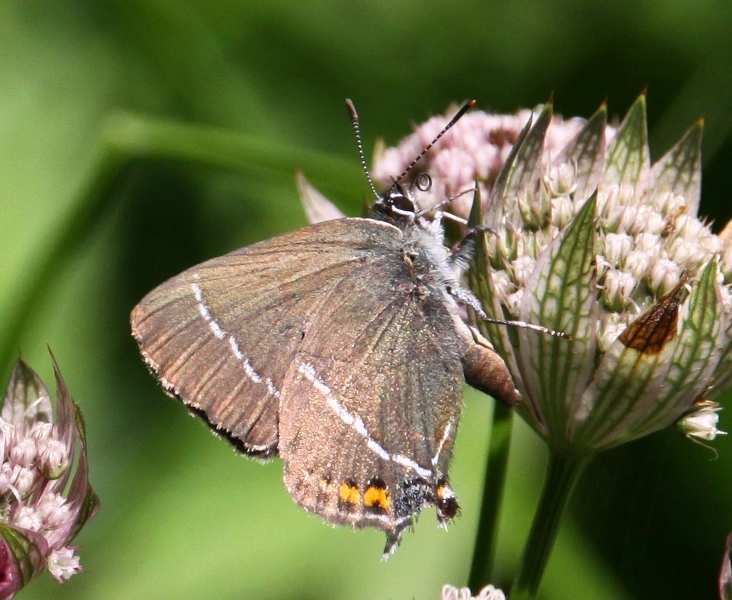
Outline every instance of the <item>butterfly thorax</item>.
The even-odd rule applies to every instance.
[[[369,209],[368,218],[388,223],[401,230],[404,237],[402,256],[407,265],[410,276],[416,284],[413,291],[439,300],[457,323],[461,320],[459,304],[469,305],[481,315],[482,311],[480,303],[470,290],[461,285],[460,280],[466,266],[464,256],[452,253],[444,244],[445,234],[440,217],[429,219],[424,211],[420,211],[410,188],[397,183],[393,187],[379,198]]]
[[[381,196],[369,209],[368,218],[386,222],[402,230],[405,238],[404,252],[405,260],[409,261],[415,252],[424,256],[431,272],[437,282],[444,286],[448,293],[451,288],[460,287],[459,280],[462,274],[461,264],[453,260],[450,251],[444,244],[445,234],[440,218],[430,219],[419,209],[418,204],[410,188],[396,182],[393,187]]]

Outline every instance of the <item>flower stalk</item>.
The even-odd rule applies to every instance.
[[[531,529],[510,595],[511,600],[533,600],[537,595],[541,581],[558,533],[562,516],[577,482],[580,476],[591,457],[587,455],[578,457],[552,452],[550,455],[547,475]]]
[[[491,429],[488,458],[486,463],[481,506],[468,585],[472,589],[478,589],[493,579],[493,575],[504,487],[508,461],[513,421],[513,411],[501,403],[495,402],[490,428]]]

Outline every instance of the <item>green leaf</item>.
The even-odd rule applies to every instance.
[[[537,168],[542,151],[547,129],[551,121],[553,110],[553,105],[549,101],[543,108],[536,121],[531,127],[531,119],[527,124],[518,137],[507,159],[498,175],[491,193],[488,211],[484,216],[483,224],[490,226],[503,224],[506,206],[505,198],[517,196],[522,190],[535,183]],[[513,216],[507,215],[510,222],[520,226],[522,221],[518,215]]]
[[[721,352],[721,358],[712,376],[713,381],[709,388],[705,391],[705,399],[712,400],[729,388],[732,381],[732,336],[728,336],[725,344]],[[731,315],[723,311],[720,317],[722,321],[722,329],[729,332],[732,320]]]
[[[39,376],[21,357],[17,361],[13,369],[8,386],[2,411],[2,418],[16,427],[22,429],[28,424],[37,421],[52,422],[52,407],[48,391]]]
[[[79,507],[79,512],[73,525],[67,536],[67,543],[72,541],[87,522],[96,515],[100,507],[100,501],[95,491],[88,485],[82,502]]]
[[[76,404],[72,403],[75,414],[75,422],[81,444],[76,463],[73,479],[68,491],[67,497],[72,507],[72,511],[76,511],[75,520],[65,534],[66,538],[64,544],[68,544],[78,533],[87,521],[94,517],[100,507],[100,502],[98,496],[89,483],[88,476],[88,462],[84,420],[80,409]]]
[[[75,436],[75,422],[76,408],[61,374],[54,356],[50,353],[53,366],[56,385],[56,425],[60,439],[73,448],[73,439]]]
[[[45,557],[49,550],[47,542],[42,535],[28,531],[23,532],[13,527],[0,523],[0,536],[9,550],[11,555],[13,576],[17,577],[16,590],[19,590],[40,573],[45,566]]]
[[[469,270],[468,275],[471,289],[480,301],[485,312],[490,318],[500,320],[506,318],[493,287],[489,254],[486,241],[486,236],[495,235],[489,232],[479,236],[474,259]],[[513,354],[505,326],[482,321],[478,321],[477,325],[482,334],[490,340],[499,355],[508,363]],[[480,187],[476,184],[473,203],[468,223],[469,227],[474,227],[483,220]]]
[[[532,118],[531,116],[524,127],[520,132],[507,158],[498,174],[490,195],[487,211],[483,213],[482,219],[479,224],[490,226],[502,225],[503,221],[503,212],[504,204],[503,200],[511,183],[520,149],[530,130],[532,125]]]
[[[505,192],[509,196],[517,195],[521,190],[534,183],[536,179],[535,173],[540,160],[546,135],[553,113],[553,104],[549,101],[542,109],[536,122],[520,145]]]

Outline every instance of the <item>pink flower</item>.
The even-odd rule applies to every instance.
[[[431,176],[433,184],[430,190],[419,195],[420,208],[427,208],[474,187],[476,180],[479,184],[482,198],[487,199],[499,173],[532,113],[529,109],[523,109],[512,115],[491,114],[481,111],[473,111],[465,115],[456,123],[412,170],[406,178],[407,182],[420,173],[425,172]],[[415,132],[402,140],[398,146],[384,150],[377,155],[372,172],[373,179],[386,189],[441,130],[455,113],[455,109],[451,106],[443,116],[435,116],[415,128]],[[554,116],[548,129],[543,150],[549,155],[557,155],[561,150],[582,128],[585,120],[578,118],[565,120],[558,116]],[[455,200],[450,211],[467,218],[473,199],[473,194],[467,194]],[[608,127],[608,133],[611,137],[615,131]]]
[[[14,367],[0,415],[0,448],[3,458],[0,467],[0,600],[8,599],[46,568],[59,583],[82,570],[74,547],[68,545],[83,526],[99,509],[98,499],[88,482],[88,470],[83,418],[79,409],[71,399],[57,366],[53,360],[57,389],[56,413],[55,417],[49,393],[39,376],[20,358]]]

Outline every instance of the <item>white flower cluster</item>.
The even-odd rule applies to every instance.
[[[726,388],[732,379],[732,344],[729,336],[732,307],[732,229],[717,237],[697,216],[701,185],[701,121],[693,126],[681,140],[656,163],[651,165],[646,126],[645,97],[639,98],[617,130],[607,125],[604,105],[590,120],[558,119],[547,105],[531,114],[523,111],[513,116],[496,116],[477,111],[462,117],[414,170],[430,174],[433,188],[418,198],[424,208],[477,186],[482,207],[481,225],[492,228],[479,252],[485,271],[473,274],[474,289],[491,317],[539,324],[572,335],[572,341],[537,339],[536,334],[492,329],[488,335],[507,364],[524,399],[518,410],[541,435],[566,452],[596,451],[645,435],[683,418],[686,435],[714,439],[718,406],[701,406]],[[394,148],[381,151],[372,173],[387,187],[446,123],[448,117],[434,117]],[[454,201],[451,210],[466,219],[472,206],[465,194]]]
[[[489,585],[481,589],[476,596],[473,596],[470,589],[466,587],[459,589],[451,585],[447,584],[442,587],[441,600],[506,600],[505,594],[501,590]]]

